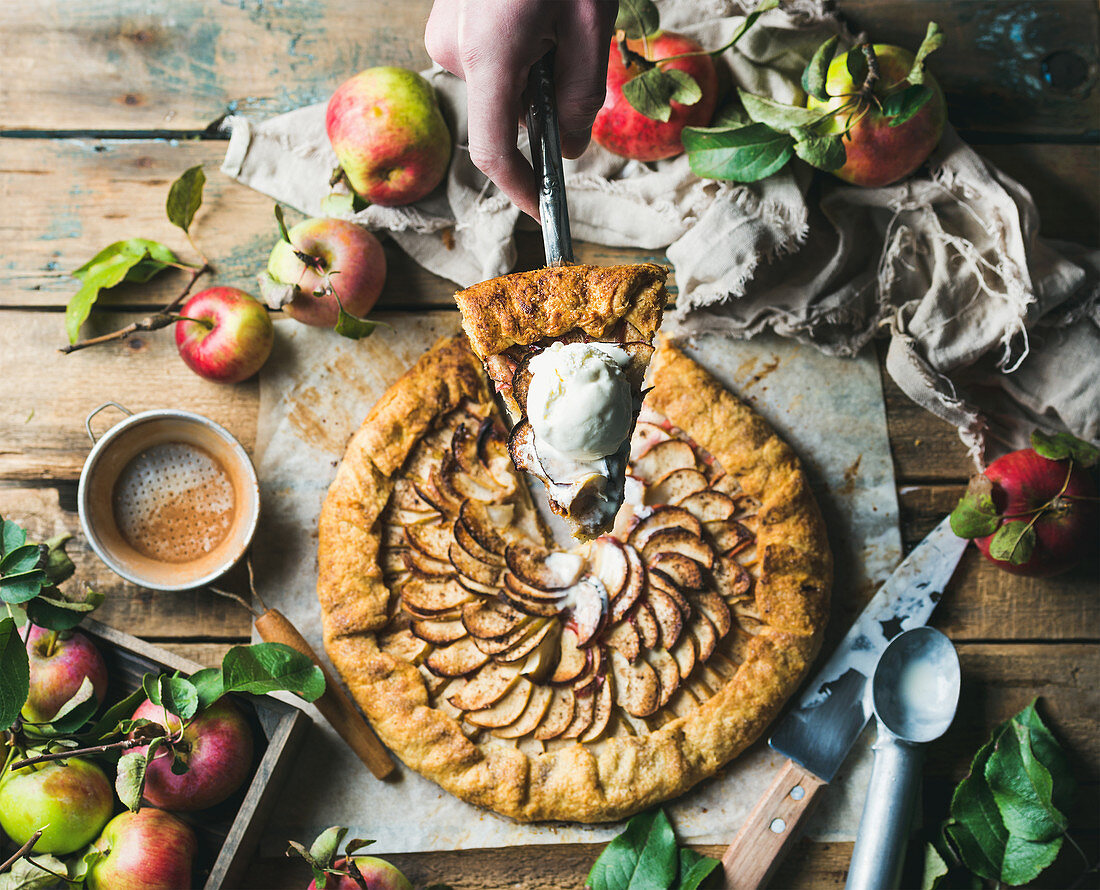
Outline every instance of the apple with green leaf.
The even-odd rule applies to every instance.
[[[29,692],[21,711],[24,721],[34,724],[41,724],[52,720],[65,703],[75,696],[86,678],[91,681],[97,703],[102,704],[108,684],[107,669],[101,654],[89,638],[78,630],[57,632],[34,625],[28,625],[24,632],[28,657],[30,681]]]
[[[27,843],[38,829],[44,830],[33,849],[38,852],[65,855],[83,847],[96,837],[110,818],[114,808],[114,797],[111,785],[103,770],[88,760],[71,757],[23,767],[6,773],[0,783],[0,827],[18,846]]]
[[[435,91],[429,82],[413,71],[391,66],[381,66],[365,70],[341,84],[330,99],[326,113],[326,131],[345,178],[354,192],[371,203],[387,206],[407,205],[425,197],[437,187],[447,172],[452,147],[451,136],[440,109]]]
[[[161,810],[146,807],[137,812],[123,812],[108,823],[88,854],[89,867],[86,879],[88,890],[190,890],[192,886],[192,868],[197,849],[197,840],[191,828],[177,817]]]
[[[176,322],[175,338],[179,355],[193,371],[206,379],[221,383],[238,383],[258,372],[269,356],[274,342],[274,328],[266,308],[250,295],[236,288],[220,286],[207,289],[191,297],[180,310],[181,320]]]

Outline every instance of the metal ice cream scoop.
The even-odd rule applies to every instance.
[[[872,773],[845,890],[890,890],[898,887],[916,799],[919,792],[925,745],[941,736],[949,728],[956,711],[960,686],[960,668],[957,654],[948,637],[930,627],[918,627],[897,635],[882,653],[869,686],[878,729]]]

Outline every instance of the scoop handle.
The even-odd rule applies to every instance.
[[[873,767],[846,883],[846,890],[894,890],[899,886],[916,800],[920,789],[921,769],[924,756],[924,746],[905,742],[890,734],[880,723],[874,749]]]
[[[254,621],[256,628],[263,641],[285,644],[311,659],[323,672],[325,680],[325,693],[313,703],[325,718],[378,779],[384,779],[394,771],[395,765],[389,754],[341,686],[320,661],[316,653],[308,642],[282,613],[276,609],[268,609]]]
[[[553,79],[554,51],[552,50],[532,65],[529,75],[526,118],[533,167],[539,190],[539,207],[542,227],[546,265],[553,266],[572,263],[574,259],[570,228]]]

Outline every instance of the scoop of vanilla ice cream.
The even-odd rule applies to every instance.
[[[531,376],[527,398],[527,414],[539,445],[548,446],[564,456],[577,460],[594,460],[615,453],[629,433],[633,407],[630,386],[623,372],[630,359],[626,350],[608,344],[575,342],[569,344],[555,343],[529,361]]]

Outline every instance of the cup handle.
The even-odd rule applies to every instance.
[[[109,401],[102,404],[86,416],[85,423],[85,429],[93,445],[97,442],[96,437],[91,428],[91,422],[93,418],[108,407],[114,407],[130,417],[134,413],[117,402]]]

